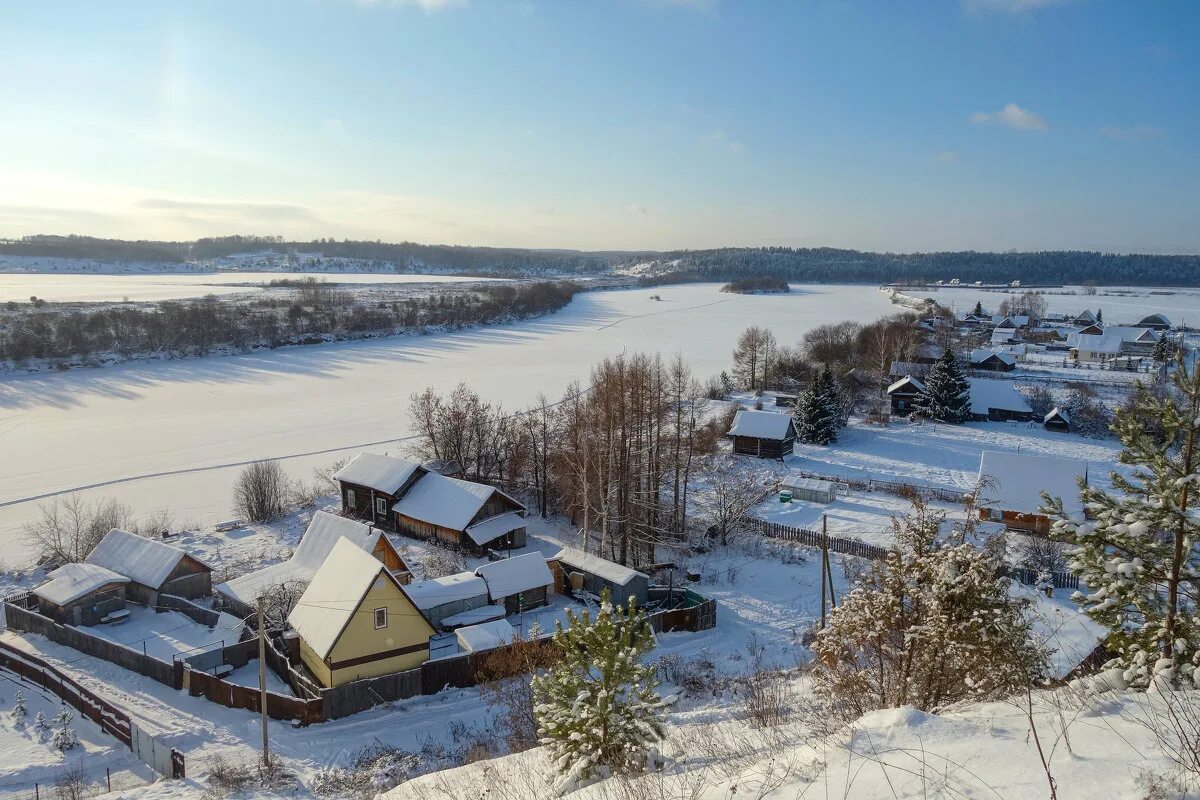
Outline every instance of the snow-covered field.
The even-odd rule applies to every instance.
[[[1059,289],[1034,289],[1044,296],[1049,313],[1077,314],[1085,310],[1102,310],[1107,324],[1133,324],[1152,313],[1164,313],[1176,325],[1188,322],[1194,326],[1200,319],[1200,288],[1134,287],[1097,287],[1095,295],[1088,295],[1082,286],[1066,286]],[[1028,290],[1022,288],[999,290],[990,290],[964,286],[952,288],[930,286],[905,290],[908,295],[933,298],[941,305],[951,308],[960,316],[970,312],[978,301],[991,313],[995,313],[1000,303],[1006,298],[1011,299]]]
[[[137,363],[63,373],[6,375],[0,381],[0,434],[5,456],[0,462],[0,558],[11,567],[27,563],[31,555],[18,539],[19,527],[36,515],[38,496],[100,484],[89,498],[115,497],[143,514],[167,506],[181,523],[211,524],[231,515],[230,493],[238,468],[216,466],[391,440],[409,433],[406,415],[409,396],[431,385],[444,392],[464,380],[486,397],[513,410],[533,402],[540,391],[555,400],[572,380],[585,379],[593,363],[629,350],[683,354],[701,378],[727,368],[735,336],[749,324],[770,327],[781,342],[795,342],[814,325],[846,319],[871,320],[895,310],[874,287],[825,285],[797,288],[787,295],[724,295],[715,283],[581,294],[562,312],[529,322],[442,335],[405,337],[289,348],[228,357]],[[313,467],[331,462],[338,453],[291,458],[283,464],[295,476],[307,478]],[[111,485],[105,483],[135,476],[162,476]]]

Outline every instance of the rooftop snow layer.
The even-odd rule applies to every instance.
[[[466,600],[477,597],[487,597],[487,585],[484,579],[470,572],[462,572],[447,576],[415,582],[406,586],[406,592],[415,605],[423,611],[448,603]]]
[[[33,590],[35,595],[51,603],[61,606],[71,603],[107,585],[115,583],[129,583],[129,578],[98,565],[87,563],[68,563],[46,575],[49,580]]]
[[[971,408],[972,414],[987,415],[990,409],[994,409],[1019,412],[1031,412],[1032,409],[1028,399],[1017,390],[1011,381],[977,378],[968,378],[970,385]]]
[[[503,619],[506,615],[505,607],[498,605],[483,605],[457,614],[445,617],[440,621],[440,626],[447,629],[459,626],[473,625],[497,619]]]
[[[420,521],[454,530],[464,530],[491,496],[499,490],[487,485],[451,478],[434,473],[429,473],[421,477],[393,506],[393,511]]]
[[[647,577],[645,574],[633,569],[571,547],[564,547],[559,553],[550,560],[556,560],[567,567],[597,576],[608,582],[618,585],[625,585],[638,576]]]
[[[159,587],[187,554],[182,549],[119,529],[112,529],[85,559],[88,563],[103,567],[119,574],[129,577],[132,581],[154,588]]]
[[[514,632],[512,627],[504,618],[484,623],[459,628],[456,632],[460,647],[467,652],[473,652],[490,649],[513,642]]]
[[[980,348],[971,352],[969,357],[972,364],[979,364],[992,357],[995,357],[1007,365],[1014,365],[1017,361],[1012,355],[1000,349]]]
[[[466,532],[475,544],[482,546],[491,541],[512,531],[525,527],[527,520],[518,512],[509,512],[488,518],[467,528]]]
[[[489,594],[493,602],[520,593],[541,587],[549,587],[553,582],[553,577],[542,554],[534,552],[485,564],[476,570],[476,574],[485,580]]]
[[[260,595],[272,587],[295,582],[308,584],[341,538],[348,539],[366,553],[372,553],[383,533],[363,523],[319,510],[313,516],[291,558],[286,561],[239,577],[217,587],[216,591],[250,605],[254,604]]]
[[[919,392],[923,392],[925,388],[923,383],[917,378],[907,375],[902,378],[889,385],[886,391],[889,395],[906,384],[911,384],[912,388]]]
[[[394,496],[420,465],[405,459],[369,453],[361,453],[336,472],[333,477],[337,480],[369,487]]]
[[[1086,462],[1058,457],[995,451],[984,451],[980,460],[979,479],[983,483],[981,506],[1014,512],[1035,513],[1043,504],[1040,492],[1045,491],[1053,497],[1061,497],[1068,514],[1081,514],[1083,508],[1079,498],[1078,477],[1087,477],[1088,466]]]
[[[288,617],[288,621],[318,657],[324,659],[329,653],[371,586],[385,569],[383,564],[348,540],[339,538]]]
[[[771,411],[747,410],[739,410],[727,435],[755,438],[783,440],[787,435],[790,427],[793,423],[790,415]]]

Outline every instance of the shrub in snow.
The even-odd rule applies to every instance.
[[[64,752],[71,750],[79,746],[79,741],[77,733],[74,728],[67,726],[56,728],[51,738],[50,744],[55,749]]]
[[[947,348],[939,359],[932,366],[924,382],[925,390],[916,402],[922,414],[936,421],[957,424],[965,422],[970,416],[970,387],[953,352]]]
[[[68,725],[76,718],[68,707],[63,706],[53,720],[56,725],[61,726]]]
[[[813,677],[817,691],[828,703],[832,712],[850,720],[874,709],[911,705],[929,712],[959,701],[999,698],[1031,685],[1043,675],[1044,657],[1030,640],[1030,623],[1024,614],[1029,602],[1008,596],[1009,580],[997,577],[996,555],[957,540],[949,543],[938,541],[945,511],[931,512],[918,497],[908,518],[894,522],[897,550],[867,571],[832,613],[828,627],[817,633],[812,647],[816,655]]]
[[[625,609],[613,609],[607,588],[594,621],[586,610],[580,616],[568,610],[569,627],[557,624],[554,640],[564,658],[546,674],[533,679],[540,742],[549,748],[557,773],[555,790],[562,794],[609,771],[636,771],[645,765],[650,746],[664,737],[659,714],[663,704],[655,690],[658,684],[654,669],[640,659],[653,648],[653,633],[643,613],[637,610],[632,599]]]
[[[20,726],[24,724],[23,720],[27,713],[27,708],[25,698],[22,692],[16,691],[14,698],[14,706],[11,712],[12,719]]]
[[[35,716],[34,723],[34,727],[39,730],[43,730],[48,727],[44,712],[38,711]]]
[[[1057,517],[1051,533],[1073,544],[1071,567],[1090,591],[1073,595],[1087,615],[1110,630],[1105,646],[1117,656],[1105,666],[1123,668],[1125,681],[1136,688],[1160,684],[1200,686],[1200,615],[1194,590],[1196,574],[1200,574],[1200,556],[1194,544],[1200,540],[1200,521],[1192,511],[1200,500],[1200,371],[1178,358],[1167,391],[1153,392],[1139,383],[1132,404],[1117,411],[1112,428],[1124,447],[1117,460],[1134,468],[1124,474],[1111,473],[1112,492],[1081,484],[1081,498],[1090,518],[1074,518],[1064,513],[1062,500],[1043,494],[1045,511]]]

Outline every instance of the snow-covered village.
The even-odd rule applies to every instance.
[[[10,115],[0,167],[0,798],[19,800],[899,800],[1200,800],[1200,179],[1198,5],[1179,0],[1147,5],[1091,0],[948,0],[936,3],[606,0],[586,4],[468,0],[14,2],[0,28],[0,94]]]

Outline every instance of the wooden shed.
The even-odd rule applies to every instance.
[[[86,626],[111,621],[124,612],[126,605],[126,587],[131,579],[105,568],[90,563],[69,563],[47,574],[48,580],[32,591],[38,599],[38,609],[41,614],[63,625]]]
[[[1065,432],[1070,432],[1070,419],[1068,411],[1060,407],[1055,407],[1044,416],[1043,425],[1046,430]]]
[[[1042,491],[1062,499],[1064,510],[1071,515],[1082,515],[1084,511],[1077,480],[1081,478],[1086,485],[1088,478],[1088,466],[1086,462],[1057,457],[998,451],[984,451],[981,456],[978,478],[980,489],[978,501],[981,519],[1003,523],[1007,528],[1042,535],[1049,533],[1052,520],[1040,511],[1043,504]]]
[[[639,607],[645,604],[649,593],[649,576],[644,573],[572,547],[565,547],[555,557],[548,559],[551,570],[555,575],[561,592],[566,593],[581,590],[599,596],[604,588],[610,589],[613,604],[625,605],[632,596]]]
[[[827,504],[836,501],[836,487],[834,483],[825,480],[801,477],[788,477],[781,482],[781,488],[786,491],[790,491],[793,500]]]
[[[158,606],[158,594],[169,594],[187,598],[207,597],[212,593],[211,570],[209,566],[180,548],[118,529],[112,529],[86,558],[87,563],[97,565],[130,579],[127,588],[127,599],[151,607]]]
[[[910,414],[917,410],[919,398],[925,393],[924,383],[911,375],[907,375],[889,385],[886,391],[890,401],[891,409],[893,414],[904,415]]]
[[[732,440],[734,453],[765,458],[781,459],[786,455],[792,454],[797,434],[794,420],[790,415],[771,411],[747,410],[738,410],[728,434]]]
[[[534,552],[490,562],[478,568],[475,573],[484,579],[491,604],[502,604],[508,613],[513,614],[547,605],[549,591],[554,579],[541,552]]]

